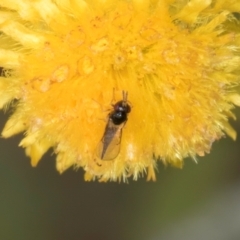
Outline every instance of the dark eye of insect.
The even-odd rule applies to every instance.
[[[131,108],[127,101],[127,92],[123,92],[123,100],[119,101],[113,105],[113,110],[109,113],[108,118],[108,122],[105,128],[105,130],[102,138],[99,144],[97,151],[97,155],[100,159],[105,160],[111,160],[115,159],[118,155],[120,151],[121,142],[122,130],[125,125],[127,121],[128,114],[130,113],[131,109]]]

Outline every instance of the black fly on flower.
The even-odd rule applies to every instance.
[[[102,138],[98,146],[97,151],[97,156],[102,160],[111,160],[115,159],[118,155],[120,151],[121,142],[122,130],[125,125],[127,121],[127,117],[131,110],[131,108],[127,101],[128,92],[123,91],[123,100],[119,101],[113,105],[113,110],[109,113],[108,117],[108,121]]]

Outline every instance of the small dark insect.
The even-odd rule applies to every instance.
[[[97,155],[100,159],[105,160],[112,160],[118,156],[120,149],[121,138],[122,134],[122,130],[127,121],[127,116],[129,112],[130,114],[131,108],[129,104],[128,105],[127,99],[128,93],[123,91],[123,99],[115,104],[113,106],[113,110],[109,113],[108,118],[108,122],[105,128],[105,130],[102,138],[98,146],[97,151]]]

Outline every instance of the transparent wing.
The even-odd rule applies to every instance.
[[[97,148],[97,152],[96,150],[97,157],[103,160],[112,160],[117,157],[118,153],[119,154],[121,143],[122,129],[125,124],[125,122],[119,125],[117,125],[113,124],[111,120],[109,120],[106,126],[104,134]]]

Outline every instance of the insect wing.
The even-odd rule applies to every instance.
[[[97,155],[100,159],[105,160],[112,160],[117,157],[118,153],[119,155],[121,143],[122,129],[125,124],[125,122],[119,125],[115,125],[110,118],[106,127],[104,134],[98,146],[97,151]]]

